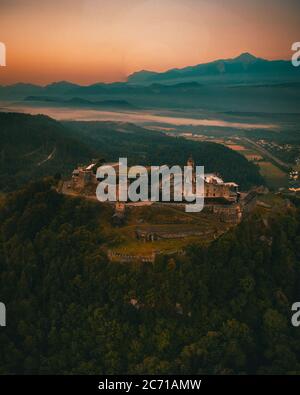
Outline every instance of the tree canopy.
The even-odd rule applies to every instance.
[[[300,373],[300,330],[291,326],[291,305],[299,299],[300,279],[300,210],[293,209],[272,215],[265,221],[258,212],[208,246],[190,245],[185,255],[170,257],[159,256],[153,264],[132,263],[128,264],[109,263],[104,247],[103,219],[107,214],[104,206],[78,199],[67,198],[56,193],[49,180],[31,184],[22,190],[7,196],[0,210],[0,299],[7,307],[7,327],[0,331],[0,373],[76,374],[158,373],[163,374],[283,374]]]

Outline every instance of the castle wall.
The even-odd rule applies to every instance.
[[[227,186],[223,184],[205,183],[204,186],[204,191],[205,197],[211,197],[209,198],[216,197],[222,197],[228,199],[229,199],[230,195],[230,188]]]

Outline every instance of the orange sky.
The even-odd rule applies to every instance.
[[[137,70],[146,69],[160,71],[175,67],[183,67],[221,58],[235,57],[242,52],[250,52],[257,56],[271,59],[291,57],[291,44],[299,39],[300,0],[118,0],[0,0],[0,40],[7,46],[7,67],[0,67],[0,84],[8,84],[22,81],[43,84],[63,80],[86,84],[102,81],[106,82],[125,80],[127,75]]]

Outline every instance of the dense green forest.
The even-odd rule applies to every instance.
[[[186,164],[187,159],[192,153],[198,165],[204,165],[206,172],[218,172],[227,180],[233,180],[240,184],[244,190],[254,185],[260,185],[264,182],[256,166],[237,153],[219,144],[194,142],[170,137],[159,132],[151,131],[130,124],[107,122],[70,122],[62,123],[48,117],[41,115],[34,116],[20,113],[0,113],[0,191],[12,191],[32,180],[37,180],[44,176],[60,175],[70,177],[71,172],[79,163],[86,164],[93,158],[103,158],[107,161],[116,160],[120,157],[129,157],[131,164],[152,164],[156,165],[165,164]]]
[[[160,132],[148,130],[132,124],[118,124],[111,122],[66,122],[64,124],[70,127],[77,138],[81,138],[88,145],[102,152],[102,156],[107,160],[117,160],[121,157],[128,157],[130,165],[140,164],[143,165],[185,165],[189,156],[192,155],[197,165],[204,165],[205,173],[215,172],[221,175],[225,181],[235,181],[245,190],[254,185],[262,185],[264,181],[260,174],[257,166],[235,151],[228,148],[223,145],[209,142],[197,142],[178,137],[170,137]]]
[[[109,264],[103,246],[106,240],[103,221],[107,214],[105,206],[78,199],[70,199],[56,193],[49,180],[30,184],[24,189],[6,196],[0,210],[0,300],[6,304],[8,325],[0,334],[0,373],[88,373],[107,374],[122,373],[182,373],[235,374],[300,373],[300,330],[291,326],[291,305],[300,298],[300,210],[293,208],[272,214],[265,219],[257,212],[207,247],[191,246],[183,257],[159,257],[154,264]]]
[[[79,161],[89,161],[94,151],[78,140],[73,138],[68,129],[58,122],[50,118],[43,115],[32,116],[27,114],[9,113],[0,113],[0,190],[5,191],[14,190],[31,180],[36,180],[44,176],[59,173],[66,174],[72,170]]]

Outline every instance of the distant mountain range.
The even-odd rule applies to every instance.
[[[255,57],[247,52],[233,59],[217,60],[213,62],[191,66],[180,69],[172,69],[161,73],[149,71],[136,72],[129,76],[126,82],[104,83],[96,83],[86,86],[79,85],[65,81],[56,82],[45,86],[21,83],[8,86],[0,86],[0,100],[4,109],[13,107],[17,104],[28,107],[53,106],[81,108],[121,110],[161,109],[206,109],[210,111],[275,112],[299,112],[300,88],[300,67],[294,67],[290,61],[282,60],[275,60],[271,61]]]
[[[244,53],[233,59],[224,59],[179,69],[172,69],[161,73],[144,70],[139,72],[134,73],[128,77],[128,82],[134,84],[150,84],[154,82],[174,83],[180,81],[211,81],[217,77],[221,80],[226,80],[226,76],[230,81],[234,77],[238,80],[250,80],[261,79],[261,77],[278,81],[288,80],[291,78],[300,78],[300,70],[294,67],[290,61],[280,60],[275,60],[271,61],[255,57],[249,53]]]
[[[159,93],[162,91],[168,92],[173,91],[183,91],[199,89],[203,85],[193,81],[189,82],[177,83],[165,85],[160,83],[152,83],[147,86],[123,82],[107,84],[103,83],[98,83],[86,86],[77,85],[62,81],[64,82],[57,82],[44,87],[36,85],[20,83],[6,86],[0,86],[0,98],[20,98],[27,101],[61,101],[61,96],[67,96],[71,97],[69,100],[75,101],[81,98],[78,96],[117,95],[124,94],[128,95],[135,94],[146,94]],[[123,101],[118,104],[119,100],[113,100],[114,103],[102,103],[92,102],[88,103],[87,99],[85,104],[97,104],[101,105],[112,104],[123,106],[132,106],[131,103]],[[111,102],[112,100],[110,99],[105,101]]]
[[[24,101],[30,102],[47,103],[56,104],[66,106],[82,106],[102,108],[131,109],[136,109],[136,107],[125,100],[109,100],[93,101],[78,97],[74,97],[70,99],[64,100],[60,98],[56,97],[40,96],[28,96],[24,98]]]
[[[155,84],[177,85],[177,88],[192,88],[199,87],[199,84],[224,83],[260,83],[264,82],[285,83],[296,81],[300,82],[300,69],[293,66],[290,61],[282,60],[273,60],[271,61],[256,57],[248,53],[244,53],[237,57],[232,59],[224,59],[179,69],[175,68],[161,73],[144,70],[132,74],[128,77],[127,82],[105,83],[96,83],[88,86],[84,86],[66,81],[55,82],[46,86],[42,86],[31,84],[19,83],[7,86],[0,86],[0,96],[9,95],[16,95],[25,97],[32,95],[54,95],[101,94],[110,93],[131,92],[135,89],[142,90],[144,85],[151,90],[162,87]]]

